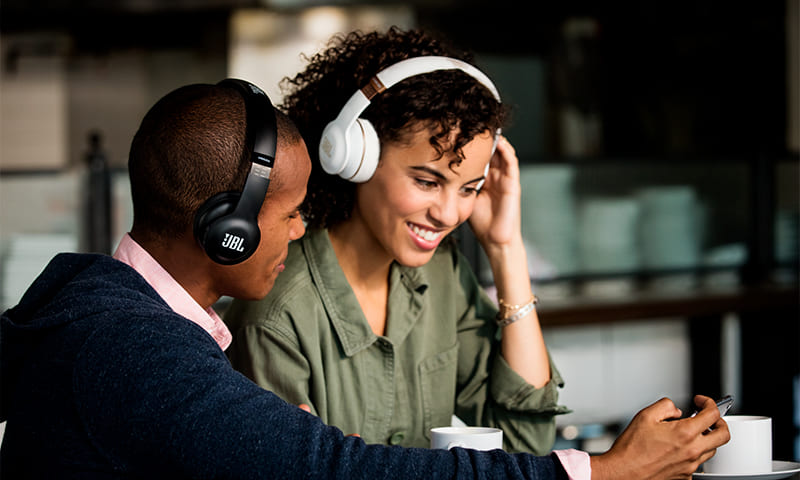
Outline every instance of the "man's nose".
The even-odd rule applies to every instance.
[[[293,225],[290,237],[293,240],[299,239],[304,235],[306,230],[305,225],[301,217],[299,215],[295,220],[295,225]]]

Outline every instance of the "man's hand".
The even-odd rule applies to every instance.
[[[727,424],[721,419],[714,400],[705,396],[697,395],[694,400],[700,411],[692,418],[680,419],[681,411],[666,397],[639,412],[606,453],[592,459],[592,480],[629,479],[689,479],[699,466],[714,455],[716,448],[726,443],[730,438]]]

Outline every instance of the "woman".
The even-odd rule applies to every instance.
[[[363,437],[368,442],[428,447],[430,428],[450,424],[454,414],[468,424],[503,428],[505,450],[546,454],[556,438],[554,415],[568,411],[557,404],[557,389],[563,382],[549,358],[534,305],[520,225],[520,185],[518,161],[511,145],[498,133],[507,115],[492,84],[469,64],[409,75],[415,68],[404,62],[395,81],[386,69],[412,58],[442,56],[468,62],[470,57],[421,32],[391,29],[386,33],[351,33],[312,58],[306,69],[291,80],[283,108],[297,123],[310,149],[313,166],[306,199],[301,209],[309,227],[304,239],[292,243],[284,271],[270,294],[260,302],[234,302],[225,318],[235,338],[228,354],[236,368],[291,403],[305,405],[327,423]],[[467,219],[489,259],[500,302],[500,311],[485,293],[449,235]],[[378,140],[348,147],[357,164],[342,176],[355,178],[355,182],[326,173],[337,170],[336,162],[349,126],[359,135],[373,127]],[[357,163],[374,148],[377,167]],[[353,112],[351,96],[363,105]]]

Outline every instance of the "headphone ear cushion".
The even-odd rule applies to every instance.
[[[225,192],[216,195],[204,203],[198,210],[195,216],[194,229],[194,235],[209,257],[216,262],[225,265],[230,265],[242,262],[255,252],[260,240],[260,232],[257,225],[246,219],[233,215],[241,195],[239,192]]]
[[[365,119],[359,118],[351,130],[351,138],[357,134],[359,138],[360,148],[351,152],[355,160],[354,165],[350,172],[342,172],[342,176],[346,176],[351,182],[362,183],[368,181],[374,174],[377,167],[380,154],[380,141],[376,131],[370,122]]]
[[[224,192],[213,196],[201,205],[195,216],[193,231],[196,239],[205,247],[205,241],[209,229],[214,223],[218,219],[233,212],[237,204],[240,194],[235,192]]]
[[[342,178],[346,180],[352,180],[352,177],[357,173],[360,168],[364,151],[364,129],[360,119],[356,119],[344,133],[344,145],[339,149],[341,154],[345,155],[342,161],[341,166],[336,173]]]

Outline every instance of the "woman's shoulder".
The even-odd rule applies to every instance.
[[[296,309],[298,305],[308,305],[317,295],[315,291],[308,264],[299,241],[295,241],[289,244],[289,253],[284,265],[284,271],[278,275],[272,288],[266,296],[259,300],[248,300],[234,299],[225,314],[224,319],[229,328],[235,329],[247,325],[275,323],[280,321]]]

